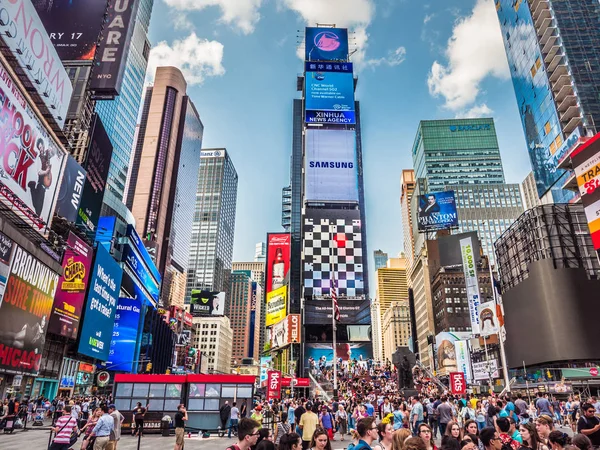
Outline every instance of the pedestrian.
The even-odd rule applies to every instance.
[[[463,428],[463,437],[467,435],[468,434],[472,434],[478,436],[479,434],[479,429],[478,425],[476,421],[472,419],[470,419],[465,421]]]
[[[507,417],[499,417],[496,421],[496,429],[501,440],[503,447],[507,449],[510,447],[513,450],[518,450],[520,447],[520,443],[513,439],[510,433],[510,423]]]
[[[240,412],[236,405],[237,405],[237,402],[233,402],[232,405],[230,413],[230,425],[228,434],[228,438],[231,438],[232,431],[233,429],[234,434],[237,433],[237,428],[239,421],[240,416]]]
[[[95,441],[95,437],[91,435],[93,430],[102,414],[102,408],[96,408],[92,413],[84,426],[80,431],[84,432],[84,438],[82,443],[81,450],[92,449],[94,445]]]
[[[321,428],[317,428],[313,434],[309,447],[312,450],[332,450],[331,441],[328,433],[325,429]]]
[[[497,431],[491,427],[486,427],[480,432],[481,440],[485,449],[486,450],[502,450],[502,443],[499,436]]]
[[[549,441],[551,445],[551,450],[562,450],[571,445],[571,438],[567,434],[557,430],[550,432]]]
[[[544,444],[540,438],[535,425],[530,422],[526,423],[522,423],[519,428],[519,430],[523,440],[523,447],[528,449],[535,450],[548,450],[548,447]]]
[[[105,450],[109,442],[111,433],[114,429],[114,421],[112,416],[108,412],[108,408],[105,404],[101,408],[103,415],[99,419],[94,428],[91,435],[96,437],[94,445],[93,450]]]
[[[296,433],[287,433],[282,436],[280,440],[278,450],[302,450],[302,440],[300,435]],[[584,450],[586,449],[581,449]]]
[[[248,418],[244,418],[239,421],[238,428],[238,443],[231,446],[225,450],[248,450],[252,447],[255,446],[258,440],[260,424],[254,420]]]
[[[416,436],[418,433],[418,428],[421,423],[423,423],[424,418],[424,414],[423,407],[421,403],[418,394],[412,398],[412,408],[410,412],[410,423],[412,427],[413,434]]]
[[[185,423],[188,419],[188,416],[186,408],[184,404],[180,404],[178,407],[178,410],[174,417],[175,433],[175,443],[174,450],[182,450],[184,446]]]
[[[71,437],[74,431],[77,432],[77,421],[71,414],[71,406],[65,406],[62,412],[63,415],[56,420],[55,425],[51,430],[56,434],[48,450],[68,450],[71,446]]]
[[[548,440],[549,435],[553,429],[553,421],[551,416],[547,415],[540,415],[536,420],[536,429],[540,439],[545,445],[549,445]]]
[[[250,418],[254,420],[259,423],[261,428],[262,428],[263,417],[261,405],[257,405],[252,413]]]
[[[483,429],[486,425],[486,409],[482,402],[481,401],[477,401],[476,406],[476,416],[475,420],[477,421],[477,425],[479,430]]]
[[[407,439],[411,437],[412,434],[408,428],[401,428],[394,431],[393,436],[393,450],[404,450],[404,444]]]
[[[259,431],[259,436],[257,444],[254,448],[254,450],[275,450],[275,446],[273,442],[273,435],[270,428],[261,428]]]
[[[378,429],[375,423],[375,419],[372,417],[368,417],[359,420],[357,424],[357,429],[356,430],[359,436],[358,444],[354,446],[354,450],[372,450],[371,444],[375,441],[378,435],[377,433]]]
[[[437,450],[434,441],[431,428],[427,424],[423,423],[419,425],[417,437],[421,438],[425,443],[428,450]]]
[[[329,437],[329,440],[333,440],[334,434],[335,425],[335,421],[331,413],[328,409],[327,406],[323,405],[319,417],[319,422],[321,427],[325,429]]]
[[[318,412],[318,406],[308,402],[306,408],[306,412],[302,415],[300,419],[299,428],[302,430],[303,450],[308,450],[311,441],[314,433],[319,424],[319,418],[316,413]]]
[[[275,440],[275,446],[279,445],[282,436],[291,432],[291,426],[288,421],[287,412],[282,412],[281,417],[281,421],[277,423],[276,433]]]
[[[341,436],[341,441],[345,441],[345,435],[347,434],[348,430],[347,426],[348,422],[348,415],[343,405],[340,403],[338,406],[338,410],[335,415],[335,419],[339,427],[339,432]]]
[[[578,450],[592,450],[593,448],[592,443],[588,437],[582,434],[577,434],[573,436],[572,441],[572,445],[577,448],[575,449]]]
[[[596,448],[600,447],[600,420],[595,415],[595,407],[589,403],[584,403],[581,407],[582,414],[577,423],[577,432],[582,434],[588,437],[592,443],[595,449]]]
[[[106,450],[117,450],[117,444],[121,437],[122,424],[125,419],[123,415],[119,412],[114,404],[110,404],[108,407],[109,413],[113,419],[114,423],[114,427],[112,432],[110,436],[109,443]]]
[[[444,436],[446,432],[447,425],[453,420],[453,415],[452,408],[448,402],[448,398],[444,396],[441,398],[441,402],[437,408],[439,420],[439,428],[440,436]]]
[[[438,420],[439,414],[436,408],[440,403],[436,404],[432,396],[426,406],[428,422],[433,434],[433,438],[437,437],[438,424]]]
[[[149,404],[145,406],[147,407],[142,407],[141,402],[137,402],[136,408],[133,411],[134,418],[135,424],[135,429],[131,431],[133,436],[143,435],[144,421],[145,416],[147,412]]]

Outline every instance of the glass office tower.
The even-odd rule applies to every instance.
[[[482,184],[501,183],[505,181],[496,133],[493,119],[489,118],[467,119],[421,121],[418,128],[412,151],[415,179],[426,179],[428,192],[444,191],[447,186],[462,184]]]
[[[556,168],[558,163],[566,156],[579,137],[595,133],[600,122],[600,11],[599,0],[496,0],[495,2],[516,96],[539,197],[546,196],[545,201],[562,202],[570,201],[574,194],[561,188],[570,175],[567,171]]]

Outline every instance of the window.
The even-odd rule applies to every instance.
[[[544,129],[545,135],[547,135],[549,134],[551,130],[551,126],[549,121],[544,125]]]

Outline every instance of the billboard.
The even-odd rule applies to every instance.
[[[64,172],[61,186],[59,192],[56,207],[56,214],[64,218],[70,222],[75,222],[77,218],[82,195],[86,179],[86,172],[71,155],[67,155],[67,159]]]
[[[96,50],[96,46],[103,23],[107,5],[107,0],[83,0],[73,1],[35,0],[35,7],[51,41],[54,45],[56,52],[62,61],[93,61]]]
[[[348,30],[344,28],[333,28],[307,27],[305,31],[306,44],[305,45],[305,61],[347,61],[349,52],[348,39]]]
[[[0,305],[1,305],[6,286],[10,271],[10,264],[12,253],[13,248],[16,244],[12,240],[2,233],[0,233]]]
[[[437,237],[440,261],[440,266],[455,266],[462,265],[462,256],[460,244],[460,240],[466,238],[471,238],[473,249],[473,255],[475,259],[475,263],[477,264],[481,261],[480,250],[480,243],[477,231],[473,231],[469,232]]]
[[[142,258],[144,262],[150,271],[156,282],[160,285],[161,279],[160,274],[156,266],[138,234],[133,225],[129,224],[128,223],[127,228],[126,235],[130,240],[133,246],[138,253]]]
[[[432,193],[419,196],[418,215],[418,228],[419,232],[426,232],[454,228],[458,228],[458,219],[454,191],[444,191],[442,192]]]
[[[478,309],[481,301],[479,287],[478,283],[477,268],[474,255],[473,242],[471,237],[467,237],[460,240],[460,244],[465,280],[472,332],[474,334],[480,334],[479,322]]]
[[[307,129],[305,150],[306,154],[305,169],[305,200],[309,202],[345,202],[358,203],[358,170],[356,158],[356,132],[351,130],[317,130]]]
[[[113,147],[98,115],[95,115],[93,122],[93,129],[88,151],[85,167],[87,171],[86,182],[83,193],[77,224],[82,224],[89,233],[95,233],[98,223],[113,150]]]
[[[351,64],[348,64],[350,71],[329,71],[323,70],[306,72],[305,77],[305,108],[306,112],[305,117],[306,123],[317,123],[340,124],[350,125],[356,124],[354,98],[354,81]]]
[[[153,278],[142,260],[129,244],[123,244],[123,260],[126,266],[133,272],[140,282],[147,290],[153,300],[155,306],[158,302],[159,298],[159,286]]]
[[[493,334],[497,334],[500,330],[500,326],[499,321],[497,316],[496,303],[493,301],[490,302],[480,303],[477,309],[480,326],[480,332],[481,336],[488,336]]]
[[[79,325],[89,279],[89,271],[92,265],[93,251],[86,243],[71,232],[69,232],[67,243],[62,263],[63,273],[60,278],[49,322],[48,331],[75,340],[79,331]]]
[[[78,352],[82,354],[105,362],[109,356],[114,321],[122,278],[122,269],[103,246],[97,246],[96,255],[88,293],[79,341]]]
[[[291,238],[290,234],[274,233],[267,234],[267,249],[266,266],[265,289],[267,293],[280,288],[288,283],[288,274],[290,266],[290,250]]]
[[[271,326],[282,320],[286,316],[287,310],[287,286],[283,286],[266,294],[266,307],[265,326]]]
[[[125,63],[133,31],[139,0],[120,0],[111,2],[107,8],[106,21],[101,40],[98,45],[97,53],[90,80],[90,89],[95,92],[94,99],[112,99],[120,93],[123,76],[125,68]]]
[[[270,330],[270,334],[271,350],[273,350],[284,347],[292,343],[301,343],[300,334],[300,315],[295,314],[291,314],[274,325]]]
[[[340,323],[342,324],[365,325],[371,323],[370,310],[370,304],[369,300],[337,300],[341,318]],[[327,325],[332,325],[333,309],[332,302],[320,300],[306,300],[304,306],[304,323],[307,325],[316,325],[320,324]]]
[[[493,360],[479,362],[475,362],[472,364],[473,368],[473,380],[477,381],[486,380],[490,380],[490,374],[492,379],[499,378],[498,363],[496,359],[491,359]]]
[[[36,375],[39,371],[48,323],[58,283],[59,275],[21,247],[13,243],[10,271],[0,309],[0,367],[3,371],[32,374]]]
[[[268,370],[271,364],[272,358],[271,356],[261,356],[260,359],[260,385],[262,386],[267,380],[267,376]]]
[[[136,356],[136,352],[141,309],[141,303],[139,299],[119,298],[116,311],[110,348],[108,364],[110,364],[110,369],[117,371],[133,372],[134,361],[137,367]]]
[[[267,401],[274,399],[279,399],[281,396],[281,380],[282,376],[280,371],[272,370],[267,372],[267,388],[266,397]]]
[[[2,160],[0,164],[0,198],[2,203],[43,234],[49,225],[55,208],[59,183],[66,159],[66,153],[47,132],[45,127],[6,71],[0,63],[0,102],[2,102],[2,112],[0,119],[2,150]],[[4,3],[3,8],[13,8]]]
[[[191,294],[190,312],[196,316],[210,315],[219,316],[223,316],[225,308],[225,292],[217,292],[194,289],[192,289]]]
[[[450,378],[450,389],[453,395],[462,395],[466,394],[467,384],[465,378],[465,374],[462,372],[453,372],[449,374]]]
[[[14,59],[27,78],[32,91],[35,91],[58,126],[63,129],[73,89],[67,73],[33,5],[31,0],[11,0],[2,2],[0,26],[0,38],[9,50],[10,58]],[[2,78],[4,84],[7,74],[3,74]],[[24,108],[25,102],[18,102]]]
[[[442,332],[436,335],[435,340],[438,362],[437,366],[439,371],[444,375],[464,369],[466,355],[464,353],[462,344],[458,344],[460,348],[457,349],[456,343],[461,341],[464,342],[471,337],[471,334],[467,332]]]
[[[373,358],[372,346],[370,342],[366,343],[336,343],[336,356],[344,361],[349,361],[353,360],[366,362],[368,360]],[[324,360],[327,366],[332,366],[333,360],[333,350],[332,343],[317,343],[307,342],[305,345],[305,367],[315,368],[319,360]]]
[[[306,299],[326,299],[331,304],[330,282],[335,270],[338,300],[364,299],[363,246],[360,214],[359,210],[334,210],[315,209],[307,210],[303,218],[303,273],[304,295]]]

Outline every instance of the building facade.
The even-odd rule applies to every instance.
[[[194,347],[199,349],[203,357],[207,357],[207,367],[208,373],[225,374],[231,373],[231,361],[233,334],[229,318],[225,316],[216,317],[193,317],[193,335],[192,340]]]
[[[536,184],[535,179],[533,172],[530,172],[526,177],[521,184],[521,194],[522,196],[524,209],[527,210],[533,208],[542,204],[537,192]]]
[[[415,179],[427,179],[426,192],[439,192],[460,184],[497,184],[505,181],[495,127],[493,118],[473,119],[433,120],[420,122],[415,139],[412,152]]]
[[[201,289],[224,292],[228,287],[233,255],[237,195],[238,175],[231,159],[226,149],[206,149],[201,152],[200,167],[198,176],[192,233],[192,239],[189,252],[189,267],[187,277],[185,304],[190,303],[191,289]]]
[[[233,365],[240,364],[243,358],[254,357],[254,355],[250,355],[250,338],[252,334],[250,331],[251,324],[252,280],[249,271],[242,271],[238,270],[231,273],[231,283],[229,291],[229,296],[225,306],[225,314],[230,320],[233,333],[233,338],[231,358]],[[258,324],[256,327],[258,332]],[[254,333],[253,339],[256,333]]]
[[[600,9],[596,0],[536,0],[526,1],[496,0],[495,2],[524,132],[539,198],[547,197],[542,203],[554,202],[563,203],[573,199],[573,193],[561,189],[570,172],[556,168],[579,137],[596,133],[600,122],[600,29],[597,24],[600,19]]]
[[[379,301],[378,303],[377,296],[372,302],[370,306],[371,318],[372,341],[373,347],[373,358],[377,361],[383,361],[383,341],[384,337],[382,333],[381,315]]]
[[[264,263],[266,259],[266,243],[264,242],[258,242],[260,243],[256,243],[255,250],[254,261]]]
[[[410,169],[402,171],[401,180],[401,193],[400,202],[403,233],[403,243],[405,256],[407,260],[407,266],[410,267],[413,261],[414,239],[412,217],[410,208],[412,196],[415,189],[415,175],[414,170]]]
[[[410,309],[409,308],[408,300],[394,302],[384,313],[382,319],[382,326],[383,346],[384,352],[383,357],[385,361],[392,361],[392,354],[400,347],[407,347],[411,333]]]
[[[266,309],[265,296],[265,262],[256,261],[254,262],[232,262],[232,271],[249,271],[251,279],[253,282],[258,284],[259,289],[254,288],[252,295],[257,296],[255,300],[257,304],[256,308],[259,313],[256,318],[259,327],[256,334],[258,338],[256,345],[259,355],[263,351],[265,343],[269,341],[269,333],[265,326],[265,315],[264,313]],[[261,245],[261,249],[265,244],[260,242],[257,246]]]
[[[377,287],[376,294],[377,303],[379,304],[380,315],[379,322],[384,337],[385,335],[384,317],[388,309],[398,302],[404,302],[407,306],[408,298],[408,284],[406,258],[390,258],[387,262],[387,267],[379,268],[376,272]],[[390,356],[389,360],[391,361],[391,354],[396,350],[395,346],[389,353],[386,347],[386,342],[384,338],[382,346],[382,354]]]
[[[388,254],[384,252],[381,250],[375,250],[374,253],[374,257],[375,269],[376,271],[381,268],[383,268],[387,266],[388,258]]]

